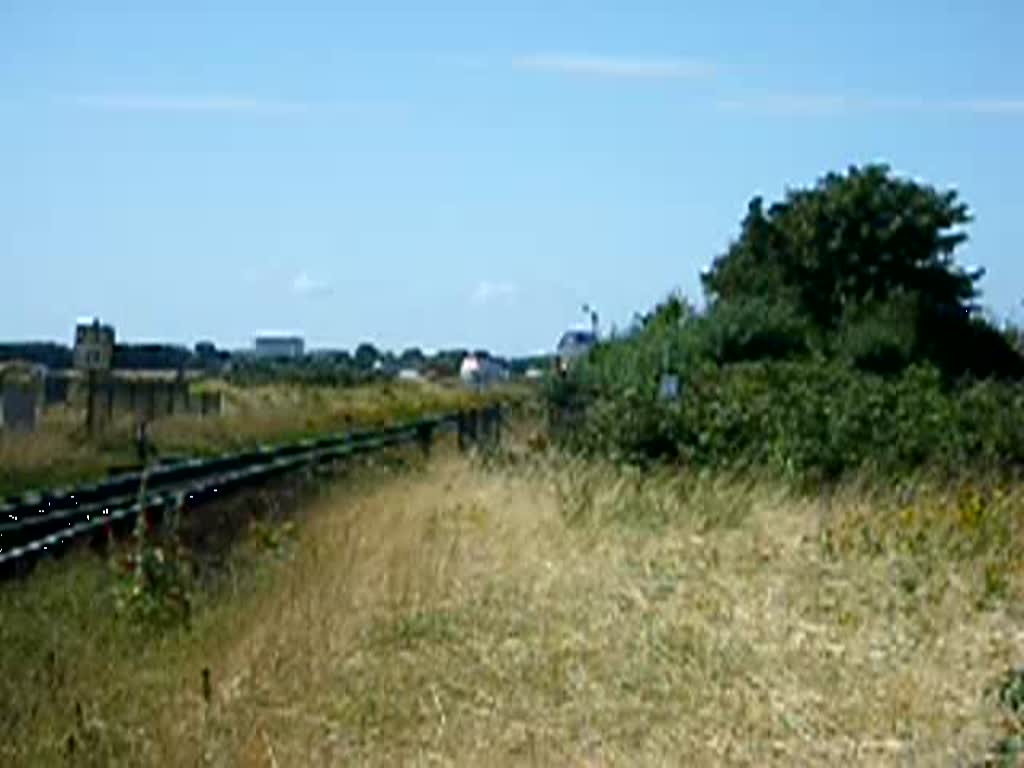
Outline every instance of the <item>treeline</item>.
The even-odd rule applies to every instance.
[[[414,346],[399,353],[379,349],[367,341],[352,350],[314,350],[297,359],[259,357],[249,352],[228,352],[207,341],[200,342],[192,349],[180,345],[158,344],[119,344],[115,346],[112,364],[115,370],[200,370],[223,375],[240,384],[254,384],[284,381],[333,386],[348,386],[394,377],[404,370],[412,370],[427,378],[448,378],[457,376],[464,356],[471,354],[496,360],[514,376],[522,375],[531,367],[546,369],[552,365],[548,356],[503,358],[492,355],[486,350],[458,348],[427,353]],[[71,368],[73,364],[72,350],[68,346],[50,342],[0,344],[0,362],[19,361],[43,365],[56,370]]]
[[[706,299],[702,312],[675,295],[651,310],[628,336],[601,344],[563,380],[553,382],[548,393],[556,415],[576,417],[561,437],[571,446],[632,461],[673,460],[700,466],[756,466],[804,480],[832,479],[857,469],[893,474],[927,466],[947,471],[1017,468],[1024,464],[1023,363],[1017,330],[999,328],[980,311],[978,283],[983,272],[958,266],[953,253],[965,240],[970,214],[956,193],[894,176],[886,166],[873,165],[827,175],[811,188],[790,191],[783,200],[766,208],[760,197],[751,202],[736,239],[701,276]]]
[[[70,347],[52,342],[27,342],[25,343],[10,343],[0,344],[0,363],[13,362],[27,362],[45,366],[55,369],[63,369],[72,367],[72,352]]]
[[[429,356],[417,348],[410,348],[399,354],[379,350],[374,344],[362,343],[353,350],[323,350],[309,352],[300,358],[290,359],[260,357],[249,354],[235,356],[232,360],[228,377],[234,384],[251,385],[281,382],[337,387],[358,385],[393,378],[404,370],[413,370],[424,376],[444,377],[457,375],[465,350],[452,350]]]
[[[229,357],[226,352],[214,350],[212,359],[183,346],[160,344],[116,344],[114,350],[112,364],[115,369],[136,370],[176,370],[180,368],[201,368],[215,360],[222,362]],[[56,370],[69,369],[74,365],[72,347],[53,342],[0,343],[0,362],[21,361],[45,366]]]
[[[413,371],[421,377],[431,379],[450,379],[458,376],[463,359],[468,355],[490,358],[508,370],[512,376],[520,376],[533,367],[545,369],[551,366],[550,358],[545,356],[505,358],[490,354],[487,350],[458,348],[438,351],[428,354],[417,348],[409,348],[399,353],[379,349],[370,343],[362,343],[351,352],[344,350],[314,351],[296,359],[265,359],[248,355],[233,357],[228,378],[235,384],[247,385],[287,381],[287,382],[324,386],[350,386],[395,378],[404,371]]]

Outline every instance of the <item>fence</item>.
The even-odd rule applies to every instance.
[[[224,398],[221,392],[192,392],[188,381],[122,378],[116,376],[92,377],[83,382],[68,374],[33,371],[27,374],[0,376],[0,428],[31,433],[35,429],[41,412],[46,408],[62,405],[84,408],[86,425],[90,431],[101,430],[118,416],[131,416],[140,421],[152,421],[161,417],[178,415],[209,416],[220,415],[224,409]]]
[[[40,405],[37,389],[30,386],[20,386],[5,382],[0,392],[0,427],[13,431],[24,432],[34,432]]]
[[[86,393],[87,421],[93,429],[100,429],[118,414],[134,415],[137,419],[149,421],[165,416],[182,415],[195,415],[200,416],[219,415],[223,410],[223,394],[219,392],[193,393],[186,381],[150,381],[109,377],[89,384]]]
[[[25,575],[41,557],[62,555],[76,540],[105,541],[131,532],[140,513],[151,523],[157,523],[167,511],[193,509],[236,490],[294,471],[397,445],[418,443],[428,455],[437,432],[456,429],[461,450],[493,447],[501,438],[502,409],[498,405],[485,409],[442,415],[371,431],[330,435],[278,446],[265,446],[249,451],[202,460],[191,459],[115,476],[101,482],[79,486],[70,490],[43,490],[21,495],[0,506],[0,578]]]

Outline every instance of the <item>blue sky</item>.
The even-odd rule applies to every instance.
[[[365,338],[387,347],[485,346],[509,354],[548,348],[590,301],[606,323],[624,323],[675,288],[699,297],[698,271],[733,238],[751,195],[773,198],[850,163],[888,161],[898,172],[959,189],[976,216],[961,260],[986,267],[985,301],[999,315],[1009,315],[1024,297],[1024,225],[1019,188],[1024,168],[1024,4],[1014,0],[861,2],[604,2],[421,0],[358,2],[186,2],[1,0],[0,10],[0,339],[69,339],[76,317],[97,314],[115,323],[120,338],[243,346],[260,330],[299,331],[314,346],[353,346]]]

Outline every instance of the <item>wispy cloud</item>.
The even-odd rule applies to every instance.
[[[647,58],[577,54],[554,53],[550,54],[535,54],[517,57],[513,64],[520,69],[570,75],[628,79],[667,80],[687,80],[707,78],[714,74],[714,69],[710,63],[699,59],[679,58]]]
[[[836,96],[801,94],[781,94],[746,96],[719,100],[716,106],[726,111],[763,113],[789,115],[831,114],[863,109],[866,104],[856,102],[846,97]]]
[[[516,285],[506,282],[494,282],[486,280],[481,280],[473,291],[472,298],[473,303],[480,305],[488,304],[497,301],[510,299],[518,293],[518,289]]]
[[[993,100],[978,100],[959,102],[954,103],[963,111],[988,114],[1019,114],[1024,115],[1024,99],[1013,99]]]
[[[310,111],[314,106],[307,103],[270,100],[255,98],[218,96],[214,97],[177,97],[146,95],[93,94],[73,97],[70,101],[79,107],[115,111],[143,112],[212,113],[257,114],[292,114]]]
[[[1024,99],[967,99],[961,100],[941,99],[903,98],[895,99],[855,97],[842,95],[775,93],[718,100],[717,107],[727,111],[770,114],[789,116],[877,113],[924,113],[947,114],[1011,115],[1024,115]]]
[[[293,279],[291,285],[291,290],[292,294],[300,297],[308,297],[324,295],[330,292],[331,287],[328,282],[314,278],[307,272],[303,270],[298,273]]]

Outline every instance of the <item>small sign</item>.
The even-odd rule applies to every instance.
[[[678,400],[679,394],[679,379],[678,375],[666,373],[662,375],[659,387],[659,399],[667,401],[674,401]]]

